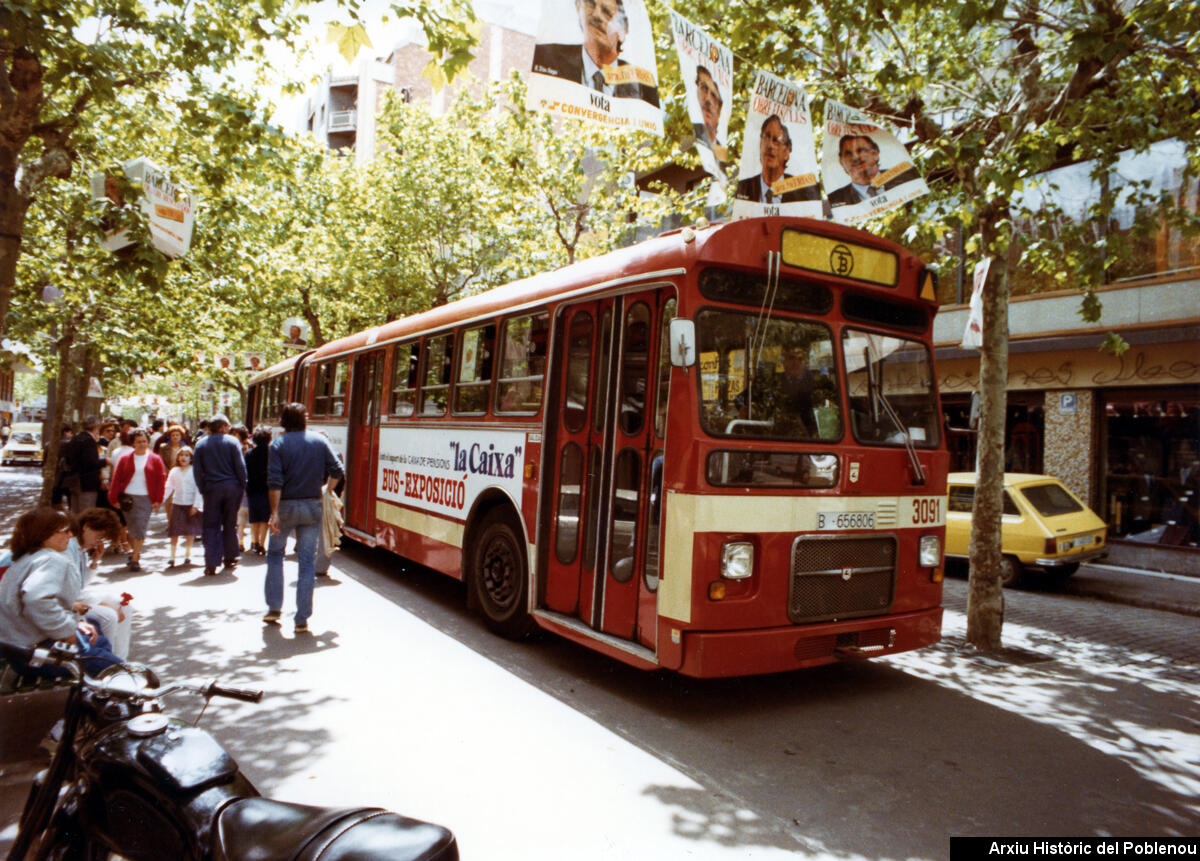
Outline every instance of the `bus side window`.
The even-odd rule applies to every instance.
[[[669,328],[671,320],[676,317],[676,298],[670,298],[665,302],[660,323],[658,381],[656,389],[655,432],[659,438],[664,438],[666,433],[667,414],[672,366],[670,360]]]
[[[424,376],[421,394],[421,414],[427,416],[441,416],[446,414],[451,376],[454,334],[447,334],[427,339],[425,343]]]
[[[393,359],[390,410],[389,414],[393,417],[410,416],[415,412],[419,351],[417,342],[397,345]]]
[[[314,367],[315,379],[315,395],[313,403],[313,414],[319,416],[329,415],[330,393],[330,387],[332,380],[332,365],[327,363]]]
[[[334,416],[341,416],[345,414],[345,409],[347,374],[347,361],[341,360],[329,366],[330,374],[329,413]]]
[[[483,327],[467,330],[462,333],[457,379],[454,391],[453,413],[480,415],[486,413],[490,391],[495,343],[495,325],[488,325]]]
[[[513,318],[505,321],[503,332],[503,349],[498,379],[496,413],[534,415],[541,407],[548,346],[549,314],[543,313],[537,315]]]

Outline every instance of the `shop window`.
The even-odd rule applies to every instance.
[[[1126,390],[1105,393],[1106,458],[1102,504],[1111,535],[1138,542],[1174,545],[1200,545],[1198,510],[1200,503],[1200,386],[1146,390]]]

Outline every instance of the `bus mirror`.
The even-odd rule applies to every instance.
[[[694,323],[691,319],[675,318],[670,321],[669,333],[670,347],[670,358],[672,366],[686,368],[694,364],[696,355],[695,348],[695,332]]]

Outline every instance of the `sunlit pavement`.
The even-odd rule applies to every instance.
[[[139,573],[124,572],[121,558],[107,556],[96,578],[133,594],[139,611],[132,656],[165,677],[219,678],[231,685],[266,689],[260,706],[215,700],[200,724],[221,739],[262,793],[314,805],[379,805],[447,825],[457,833],[465,859],[718,859],[945,857],[949,833],[1157,834],[1200,833],[1200,618],[1060,596],[1008,592],[1004,654],[985,658],[962,648],[965,583],[948,580],[944,644],[872,663],[738,682],[695,683],[628,670],[553,638],[517,645],[490,637],[462,606],[462,587],[423,571],[401,573],[399,559],[360,549],[335,555],[334,576],[317,587],[310,634],[292,634],[295,560],[289,556],[283,626],[261,624],[264,560],[250,555],[232,576],[204,577],[196,548],[191,568],[165,570],[166,548],[158,516]],[[7,850],[34,759],[0,765],[0,851]],[[173,714],[195,716],[199,703],[176,697]],[[11,530],[12,500],[0,529]]]

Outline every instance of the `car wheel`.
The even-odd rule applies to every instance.
[[[1002,587],[1015,587],[1022,584],[1024,577],[1024,571],[1020,562],[1011,556],[1003,556],[1000,565],[1000,576]]]
[[[473,590],[487,627],[494,632],[509,639],[522,639],[532,631],[534,624],[527,610],[528,577],[524,551],[519,530],[510,511],[503,509],[495,509],[486,515],[480,525],[478,536],[472,545],[470,570]]]

